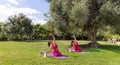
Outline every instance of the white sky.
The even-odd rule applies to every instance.
[[[12,15],[17,15],[15,14],[21,13],[25,14],[27,17],[31,18],[34,24],[41,23],[39,24],[44,24],[48,21],[43,20],[46,18],[43,16],[44,13],[38,9],[33,8],[35,7],[34,4],[36,3],[31,4],[31,5],[26,3],[29,1],[33,2],[31,1],[33,0],[0,0],[0,22],[5,22],[5,19],[6,21],[8,17]],[[25,3],[28,5],[23,6],[24,4]],[[39,0],[40,2],[43,0]],[[37,0],[36,1],[37,3]],[[31,6],[32,5],[34,6]]]

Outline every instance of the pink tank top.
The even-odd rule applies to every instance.
[[[75,52],[82,52],[81,48],[79,47],[78,42],[74,42],[74,48]]]
[[[58,47],[56,43],[53,43],[52,48],[53,48],[53,52],[52,50],[54,56],[61,56],[62,55],[60,51],[59,52]]]

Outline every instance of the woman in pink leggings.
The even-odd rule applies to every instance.
[[[56,56],[62,56],[61,52],[59,51],[58,46],[56,43],[55,38],[51,33],[50,36],[52,36],[52,40],[48,41],[48,44],[49,50],[46,52],[50,52],[52,50],[53,55]]]

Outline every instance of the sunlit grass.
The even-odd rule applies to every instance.
[[[57,42],[59,46],[60,51],[65,55],[70,56],[70,59],[60,60],[53,58],[45,58],[38,55],[40,54],[37,54],[41,51],[46,51],[47,49],[47,41],[43,41],[45,40],[41,41],[25,42],[15,42],[11,41],[5,42],[0,42],[0,65],[119,65],[120,63],[120,46],[115,45],[109,42],[101,41],[98,42],[104,45],[100,48],[81,48],[84,50],[90,52],[90,54],[86,54],[74,53],[66,52],[66,50],[65,50],[68,46],[69,44],[70,46],[70,41],[68,40],[58,40]],[[81,44],[85,44],[89,42],[90,41],[85,41],[83,40],[78,42]]]

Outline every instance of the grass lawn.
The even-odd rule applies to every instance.
[[[0,42],[0,65],[120,65],[120,46],[115,45],[109,42],[101,41],[98,42],[104,45],[100,48],[81,48],[85,51],[91,52],[89,53],[91,54],[86,54],[74,53],[66,52],[65,50],[68,45],[70,45],[70,41],[68,41],[58,40],[57,43],[59,46],[60,51],[65,55],[70,56],[70,59],[60,60],[53,58],[45,58],[38,55],[39,52],[42,51],[46,51],[47,45],[47,41],[41,41],[25,42],[15,42],[11,41],[5,42]],[[84,44],[90,42],[88,41],[79,41],[80,44]]]

